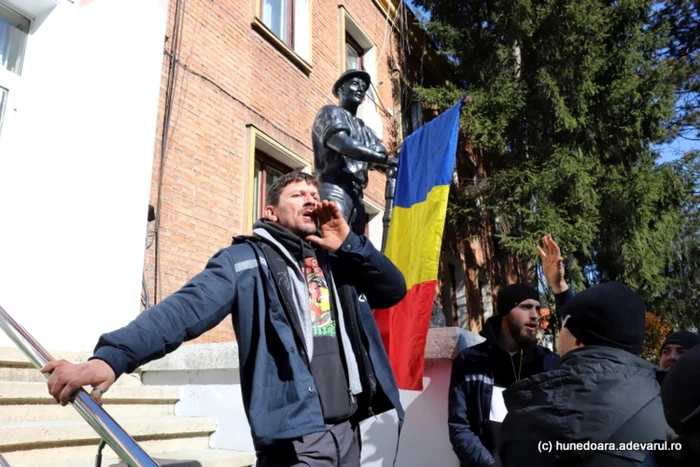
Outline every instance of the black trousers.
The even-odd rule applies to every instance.
[[[365,231],[365,226],[367,221],[367,217],[362,198],[362,189],[351,182],[343,183],[335,183],[327,181],[321,181],[319,189],[319,193],[322,200],[334,201],[340,209],[341,213],[350,226],[352,231],[358,235],[363,235]]]
[[[360,467],[361,445],[361,436],[359,426],[347,421],[336,425],[328,425],[328,431],[309,434],[300,438],[278,443],[257,454],[257,460],[256,467]]]

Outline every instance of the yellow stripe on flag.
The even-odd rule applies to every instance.
[[[394,207],[387,241],[385,254],[403,273],[408,289],[420,283],[437,279],[439,260],[449,192],[449,185],[439,185],[432,188],[428,194],[426,200],[415,204],[408,208],[400,207]]]

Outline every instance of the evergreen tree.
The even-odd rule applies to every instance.
[[[678,328],[695,328],[700,330],[700,150],[686,154],[679,160],[672,164],[673,168],[684,181],[687,198],[683,210],[683,218],[677,235],[673,242],[672,255],[666,269],[666,276],[669,281],[669,287],[654,298],[654,308],[659,314],[666,317]]]
[[[700,0],[663,0],[656,5],[653,24],[658,33],[666,34],[665,46],[659,51],[661,58],[669,64],[670,76],[676,87],[677,103],[677,112],[667,125],[669,132],[668,138],[678,137],[700,141]]]
[[[674,86],[667,61],[658,55],[668,41],[664,28],[652,28],[652,0],[599,1],[589,0],[415,0],[430,16],[424,25],[439,49],[452,66],[457,80],[444,87],[417,90],[425,104],[446,108],[466,92],[474,98],[462,121],[464,143],[459,165],[460,191],[450,200],[450,218],[464,237],[484,236],[493,238],[494,257],[502,252],[527,265],[536,265],[534,247],[543,235],[551,232],[568,257],[568,272],[576,290],[604,280],[623,280],[650,300],[665,294],[673,282],[666,270],[673,256],[673,241],[683,220],[684,179],[671,165],[657,165],[658,156],[650,149],[667,136],[665,125],[674,114]],[[512,281],[512,271],[494,270],[494,285]],[[535,281],[537,276],[533,266],[516,270],[520,280]]]

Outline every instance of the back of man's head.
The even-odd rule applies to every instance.
[[[666,419],[670,427],[678,434],[700,433],[700,346],[696,346],[688,351],[668,372],[662,385],[661,394]]]
[[[611,282],[597,285],[583,291],[572,298],[563,311],[562,327],[567,329],[580,343],[586,346],[598,345],[621,349],[638,356],[640,354],[645,335],[645,322],[646,308],[642,299],[636,292],[619,282]]]

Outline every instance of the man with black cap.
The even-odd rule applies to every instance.
[[[538,291],[524,284],[513,284],[501,290],[497,298],[497,315],[487,319],[482,334],[487,341],[463,350],[453,361],[449,394],[448,428],[453,449],[460,460],[462,467],[486,467],[497,464],[498,454],[497,450],[500,425],[505,415],[502,394],[504,388],[524,378],[557,367],[559,357],[549,350],[536,344],[540,304]]]
[[[377,136],[357,115],[358,108],[363,101],[371,82],[370,75],[365,71],[349,69],[340,76],[332,88],[333,95],[339,99],[339,105],[326,105],[319,110],[312,127],[312,142],[314,154],[314,167],[321,184],[319,190],[322,200],[334,201],[340,209],[343,216],[356,234],[361,235],[365,233],[366,215],[362,201],[363,189],[367,186],[370,164],[394,167],[398,166],[398,159],[388,157],[387,151]]]
[[[668,438],[668,444],[662,444],[663,440],[658,444],[667,449],[657,449],[642,466],[647,467],[696,467],[700,465],[700,346],[696,346],[688,351],[669,371],[662,385],[661,394],[666,421],[676,433]]]
[[[666,338],[661,347],[660,352],[660,362],[659,366],[662,371],[668,371],[683,354],[700,343],[700,336],[696,333],[686,330],[681,330],[672,333]]]
[[[504,392],[504,399],[508,414],[502,426],[501,456],[505,467],[546,466],[605,466],[616,467],[641,465],[649,450],[619,449],[627,443],[650,443],[666,436],[670,430],[664,420],[659,387],[655,377],[656,369],[651,363],[639,357],[645,334],[645,304],[638,294],[620,282],[602,283],[575,295],[565,286],[563,263],[558,247],[549,235],[543,241],[544,248],[538,248],[542,259],[545,276],[557,295],[558,307],[562,324],[557,349],[562,358],[558,369],[536,375],[513,385]]]

